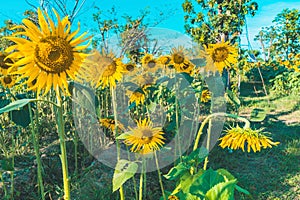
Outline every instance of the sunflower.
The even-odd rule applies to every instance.
[[[100,120],[100,124],[104,127],[108,129],[113,132],[115,129],[115,120],[111,118],[101,118]],[[122,131],[126,130],[125,129],[123,125],[124,124],[121,124],[118,120],[118,129]]]
[[[171,60],[171,56],[169,55],[163,55],[159,57],[158,60],[159,63],[165,66],[168,65],[169,65],[169,64]]]
[[[154,58],[152,54],[146,54],[142,59],[142,61],[141,59],[142,65],[143,67],[146,72],[150,72],[155,73],[159,68],[159,64],[158,60]]]
[[[227,132],[227,133],[224,137],[220,138],[221,142],[219,145],[223,148],[229,147],[230,148],[236,150],[237,148],[241,148],[244,152],[245,151],[245,147],[247,143],[247,152],[251,152],[251,148],[254,152],[259,151],[260,151],[263,146],[264,149],[268,147],[272,148],[272,145],[276,146],[280,143],[278,142],[273,142],[270,137],[266,136],[262,131],[262,129],[257,130],[253,130],[250,128],[243,129],[238,126],[235,128],[231,128],[225,132]]]
[[[83,37],[87,34],[85,33],[76,38],[75,37],[80,30],[79,26],[75,32],[71,32],[71,26],[67,16],[61,20],[57,12],[53,10],[57,19],[57,23],[56,27],[53,21],[45,11],[44,13],[39,9],[37,10],[38,16],[38,20],[39,26],[36,26],[33,22],[28,19],[23,19],[23,25],[17,27],[23,29],[23,31],[15,33],[14,35],[6,38],[16,43],[5,50],[8,52],[12,52],[6,59],[20,59],[11,66],[19,67],[15,74],[20,74],[22,78],[26,79],[25,83],[27,84],[36,79],[36,84],[28,90],[38,89],[37,90],[38,95],[44,89],[43,95],[47,94],[52,87],[52,85],[58,95],[61,88],[64,94],[70,95],[68,88],[67,78],[70,77],[74,80],[82,62],[87,56],[87,54],[80,52],[90,45],[77,46],[89,39]],[[23,37],[18,37],[18,35],[25,36]]]
[[[229,46],[229,42],[220,42],[222,43],[213,44],[209,44],[207,49],[205,46],[205,48],[207,52],[210,56],[216,68],[220,73],[223,71],[224,67],[230,67],[232,63],[234,66],[237,62],[238,52],[237,48],[230,45]]]
[[[123,62],[122,64],[121,58],[116,58],[113,52],[108,53],[107,55],[103,50],[101,54],[100,52],[95,50],[85,61],[81,70],[80,69],[80,73],[79,77],[81,77],[86,81],[96,88],[100,86],[104,87],[109,86],[115,87],[116,86],[116,82],[121,80],[122,79],[122,75],[124,71]]]
[[[124,74],[126,74],[128,76],[132,76],[136,75],[137,71],[138,71],[137,67],[135,63],[128,63],[124,65]]]
[[[4,88],[10,88],[14,86],[16,81],[15,76],[11,75],[5,75],[0,78],[1,83]]]
[[[11,66],[12,63],[13,65],[13,63],[12,59],[8,58],[6,60],[6,58],[8,54],[2,53],[0,51],[0,74],[7,75],[8,70]]]
[[[183,46],[179,46],[178,48],[172,48],[170,56],[171,56],[170,64],[173,65],[176,71],[180,72],[190,64],[188,57],[187,59],[186,53]]]
[[[131,103],[135,102],[137,104],[135,105],[143,104],[145,101],[146,95],[146,91],[142,89],[138,89],[140,90],[130,91],[131,90],[127,91],[127,95],[129,98],[129,103]]]
[[[168,195],[168,200],[179,200],[179,198],[178,197],[174,195],[170,195],[169,197]]]
[[[201,98],[201,102],[205,102],[204,103],[209,101],[210,98],[211,100],[211,95],[209,91],[209,90],[206,89],[202,91]]]
[[[125,141],[123,142],[127,145],[132,145],[131,149],[129,149],[133,152],[137,152],[143,154],[147,154],[160,149],[160,147],[164,144],[163,140],[164,140],[162,129],[158,127],[154,128],[153,129],[152,123],[149,119],[146,119],[142,120],[138,120],[137,123],[137,127],[133,129],[131,127],[130,129],[130,133],[125,136]]]
[[[186,73],[190,75],[193,75],[194,74],[194,70],[195,66],[193,63],[188,60],[186,60],[180,67],[176,68],[175,68],[177,72],[182,73]]]
[[[156,80],[156,77],[151,74],[147,72],[140,74],[133,78],[131,81],[135,83],[140,87],[144,89],[145,89],[150,86],[155,84]]]

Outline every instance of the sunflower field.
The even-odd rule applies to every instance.
[[[250,0],[237,1],[209,0],[185,0],[176,6],[184,13],[183,19],[185,34],[169,29],[155,27],[168,16],[166,10],[152,23],[154,17],[146,8],[135,17],[125,13],[119,20],[117,7],[113,6],[107,12],[94,5],[88,12],[93,11],[89,18],[96,26],[87,30],[82,26],[80,14],[87,2],[83,0],[72,2],[56,0],[52,2],[48,1],[26,2],[33,8],[24,12],[21,22],[6,20],[0,31],[0,200],[50,200],[54,199],[79,200],[133,199],[138,200],[180,200],[287,199],[296,200],[300,198],[300,11],[296,9],[284,9],[276,15],[270,27],[262,27],[254,39],[260,46],[259,50],[253,49],[248,38],[248,45],[245,49],[241,44],[241,34],[247,30],[247,20],[256,15],[260,7],[258,3]]]

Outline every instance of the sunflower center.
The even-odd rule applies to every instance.
[[[130,64],[129,64],[126,66],[126,70],[131,72],[132,71],[134,70],[134,66]]]
[[[12,78],[9,76],[5,76],[3,79],[4,83],[6,84],[10,84],[12,82]]]
[[[144,142],[148,142],[151,141],[152,137],[153,139],[153,131],[149,129],[144,129],[143,131],[142,129],[142,134],[141,138]]]
[[[173,56],[174,63],[178,64],[182,64],[184,62],[184,58],[183,54],[179,53],[175,53]]]
[[[227,48],[225,47],[218,47],[220,48],[216,48],[213,53],[212,57],[215,62],[221,62],[225,61],[228,57],[229,52]]]
[[[6,64],[8,63],[12,64],[13,63],[11,59],[9,58],[4,61],[4,60],[6,56],[4,55],[0,55],[0,68],[5,69],[11,68],[10,67],[10,66]]]
[[[150,68],[154,68],[156,66],[156,62],[153,60],[152,60],[148,62],[147,66]]]
[[[105,69],[102,75],[103,76],[108,77],[113,75],[117,70],[117,64],[113,59],[109,58],[106,58],[108,59],[104,59],[106,60],[105,63],[109,63],[104,65]]]
[[[67,70],[71,67],[74,57],[71,45],[70,46],[69,42],[62,38],[57,36],[48,36],[50,37],[42,38],[40,41],[36,46],[35,49],[35,60],[38,67],[44,71],[48,72],[49,73],[60,73]]]

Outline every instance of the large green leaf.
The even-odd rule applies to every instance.
[[[10,100],[6,99],[1,99],[0,102],[0,108],[2,108],[6,106],[10,103]]]
[[[181,162],[178,164],[169,171],[168,174],[164,175],[165,178],[171,180],[175,180],[177,179],[184,174],[188,172],[189,174],[189,166],[182,162]]]
[[[220,183],[225,181],[224,177],[217,172],[211,169],[207,169],[197,180],[195,180],[190,188],[190,193],[202,197],[200,196],[205,196],[208,191],[216,185]]]
[[[11,103],[0,109],[0,114],[5,113],[3,112],[8,112],[13,110],[17,110],[17,109],[21,108],[29,103],[29,102],[36,101],[36,99],[22,99],[15,101]]]
[[[11,115],[9,115],[10,119],[11,120],[16,124],[21,126],[25,128],[26,127],[30,124],[30,115],[28,106],[23,106],[25,107],[20,108],[20,110],[15,110],[11,111]]]
[[[250,121],[255,122],[262,122],[266,117],[266,111],[263,109],[258,108],[254,108],[251,112],[250,117]]]
[[[208,154],[208,152],[206,148],[202,147],[200,148],[198,148],[190,153],[188,156],[183,156],[182,158],[182,162],[179,163],[168,172],[168,174],[164,175],[164,177],[170,180],[174,180],[178,179],[187,172],[189,173],[192,167],[196,167],[195,164],[197,164],[203,161]]]
[[[205,200],[234,200],[234,188],[238,180],[234,179],[233,180],[225,182],[223,182],[219,183],[214,186],[207,192],[205,196]]]
[[[221,168],[219,169],[216,170],[216,171],[225,178],[226,181],[234,180],[235,178],[232,174],[225,169]]]
[[[138,164],[137,163],[126,160],[119,160],[115,168],[114,174],[113,177],[113,192],[117,190],[129,179],[134,176],[138,168]]]

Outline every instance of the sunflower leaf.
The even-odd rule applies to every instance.
[[[130,135],[131,135],[131,132],[126,132],[124,133],[123,133],[116,137],[116,139],[120,140],[125,139]]]
[[[126,160],[119,160],[115,168],[115,171],[113,177],[113,192],[117,190],[129,179],[134,176],[134,175],[137,171],[138,167],[138,164],[137,163]]]
[[[11,103],[0,109],[0,114],[5,113],[3,112],[8,112],[14,110],[16,110],[28,104],[29,102],[36,101],[36,99],[22,99],[15,101]]]
[[[205,198],[205,199],[209,200],[222,199],[230,200],[234,200],[234,188],[237,182],[237,180],[235,179],[225,182],[223,182],[219,183],[214,186],[206,193]]]

